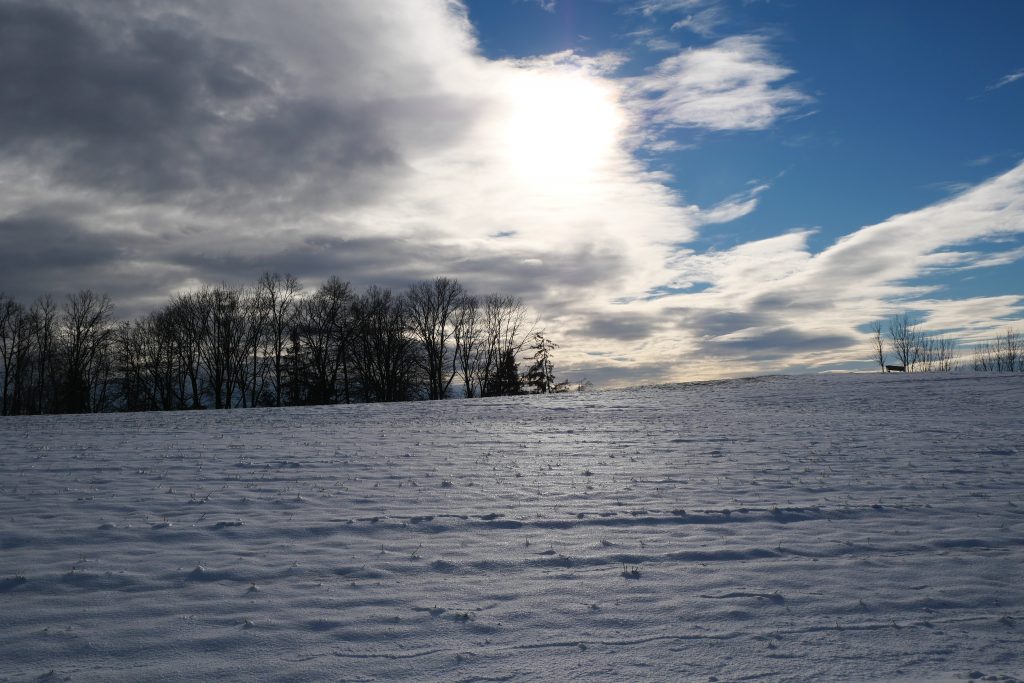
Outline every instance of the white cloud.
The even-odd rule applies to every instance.
[[[872,320],[906,310],[918,311],[929,329],[950,331],[970,342],[1024,315],[1024,296],[1016,294],[965,299],[941,299],[939,286],[916,284],[922,276],[934,276],[962,270],[1004,265],[1024,257],[1021,248],[995,253],[961,249],[981,240],[990,241],[1024,233],[1024,163],[945,201],[858,229],[815,255],[806,244],[812,232],[803,230],[740,245],[725,252],[681,253],[673,265],[680,283],[709,282],[707,290],[661,298],[657,302],[705,333],[701,349],[705,361],[681,360],[691,374],[709,371],[701,362],[713,366],[715,357],[735,351],[743,340],[743,356],[737,360],[744,371],[784,369],[791,364],[838,363],[867,359],[856,328]],[[791,344],[810,343],[809,351],[800,356],[792,349],[770,347],[780,335]],[[775,354],[753,364],[759,350]],[[821,348],[813,348],[814,338],[823,340]]]
[[[996,82],[985,89],[990,91],[1001,88],[1024,78],[1024,69],[1021,69],[1003,76]]]
[[[777,84],[794,74],[793,70],[782,65],[769,49],[765,37],[747,35],[725,38],[708,47],[691,49],[664,60],[648,75],[638,78],[632,83],[635,106],[658,124],[673,127],[692,127],[718,131],[731,130],[762,130],[768,128],[780,118],[811,102],[812,98],[790,85]]]
[[[715,5],[701,10],[673,23],[670,29],[675,30],[685,29],[704,37],[711,37],[715,34],[718,27],[726,22],[726,16],[724,10],[719,6]]]
[[[636,10],[648,16],[660,13],[684,11],[705,4],[707,0],[640,0],[634,6]]]

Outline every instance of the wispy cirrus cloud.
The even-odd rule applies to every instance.
[[[726,23],[727,19],[726,14],[722,7],[718,5],[712,5],[687,16],[673,23],[670,30],[688,30],[703,37],[711,37],[715,35],[718,27]]]
[[[1009,171],[936,204],[857,229],[816,254],[807,245],[813,230],[798,230],[767,239],[745,243],[726,251],[701,253],[680,252],[674,265],[681,283],[706,283],[705,289],[658,300],[688,328],[696,329],[701,356],[708,359],[730,357],[746,372],[768,368],[779,370],[794,366],[838,364],[864,358],[860,326],[874,319],[906,310],[917,310],[930,329],[954,331],[962,340],[971,341],[1024,317],[1024,295],[1017,294],[944,300],[939,285],[921,283],[921,277],[1003,265],[1024,258],[1024,250],[1012,244],[1024,234],[1024,162]],[[976,250],[980,242],[1008,240],[1008,248]]]
[[[995,90],[1004,87],[1024,78],[1024,69],[1020,69],[1003,76],[997,81],[986,88],[987,91]]]
[[[702,5],[707,4],[707,0],[640,0],[631,5],[634,10],[648,16],[660,13],[685,11]]]

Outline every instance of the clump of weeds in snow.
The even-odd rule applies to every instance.
[[[624,578],[631,579],[640,579],[641,573],[638,565],[631,565],[623,564],[623,570],[621,574]]]

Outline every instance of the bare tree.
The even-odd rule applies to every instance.
[[[527,324],[527,311],[521,300],[516,297],[493,294],[486,297],[484,315],[484,334],[485,344],[479,379],[482,395],[494,396],[519,393],[521,387],[518,372],[517,357],[533,329],[523,331]]]
[[[291,275],[266,272],[260,279],[258,284],[269,312],[265,337],[267,341],[267,354],[271,357],[274,398],[274,405],[281,406],[285,391],[284,378],[286,366],[285,360],[286,352],[289,342],[290,331],[294,324],[298,299],[302,289],[297,279]]]
[[[61,318],[61,355],[63,375],[62,394],[65,410],[73,413],[96,411],[104,406],[106,399],[106,383],[110,369],[108,353],[114,330],[111,324],[113,307],[108,295],[98,295],[89,290],[82,290],[78,294],[69,296]]]
[[[472,399],[480,389],[479,372],[484,345],[480,305],[479,299],[474,295],[464,294],[457,305],[453,335],[455,346],[455,352],[459,373],[463,380],[464,397]]]
[[[158,410],[249,407],[255,405],[362,400],[381,401],[447,397],[458,375],[466,397],[521,393],[523,380],[518,371],[520,355],[531,334],[525,306],[518,298],[493,294],[483,299],[468,294],[457,281],[444,277],[414,285],[404,296],[373,286],[362,296],[354,296],[348,284],[333,276],[306,300],[295,277],[265,273],[254,287],[207,286],[173,296],[164,308],[138,319],[114,324],[111,300],[87,290],[70,297],[60,310],[48,295],[28,309],[0,294],[0,414],[118,410]],[[538,361],[535,352],[531,369],[538,379],[537,390],[559,390],[567,383],[552,386],[550,359]],[[538,354],[555,347],[545,342]]]
[[[238,290],[238,334],[240,341],[236,348],[237,357],[233,363],[237,376],[242,407],[261,405],[264,400],[269,369],[268,356],[265,352],[265,348],[271,315],[269,300],[263,287],[243,287]]]
[[[1008,328],[1003,335],[997,339],[997,347],[999,350],[999,364],[1002,371],[1010,372],[1017,371],[1024,371],[1024,341],[1019,333],[1012,328]]]
[[[412,336],[420,344],[422,351],[421,357],[428,382],[428,399],[435,400],[446,398],[451,384],[457,372],[457,360],[460,355],[457,348],[451,348],[458,321],[459,305],[465,294],[463,287],[455,280],[443,277],[418,283],[410,287],[406,296],[408,320]]]
[[[907,371],[912,371],[917,362],[920,349],[920,336],[918,330],[918,324],[907,313],[891,317],[888,322],[888,331],[890,344],[894,354]]]
[[[390,290],[371,286],[365,294],[356,298],[352,308],[356,333],[353,357],[363,397],[365,401],[399,401],[414,398],[416,370],[420,364],[416,356],[415,342],[407,335],[408,323],[407,301],[403,298],[394,296]]]
[[[885,344],[882,330],[883,326],[881,320],[872,322],[870,327],[872,348],[874,352],[875,359],[879,362],[881,371],[885,372],[886,359]]]
[[[342,397],[350,401],[349,359],[351,354],[349,347],[351,335],[351,309],[353,297],[348,283],[332,275],[312,296],[300,302],[296,324],[297,336],[296,343],[304,355],[303,360],[304,375],[299,381],[304,387],[304,402],[315,404],[327,404],[337,401],[340,386]]]
[[[198,324],[201,335],[198,349],[203,371],[211,393],[215,409],[233,408],[238,375],[237,365],[244,359],[244,323],[241,313],[238,291],[224,286],[204,288],[197,293],[193,300],[194,323]]]
[[[943,335],[932,338],[932,349],[934,358],[935,370],[941,372],[951,372],[957,369],[960,364],[960,354],[957,341],[951,337]]]
[[[1003,334],[975,348],[974,355],[974,369],[981,371],[1003,372],[1024,371],[1024,339],[1020,333],[1011,328],[1007,328]]]
[[[203,374],[203,349],[209,324],[210,313],[206,302],[199,292],[188,292],[174,297],[162,313],[165,324],[170,326],[178,359],[181,388],[179,392],[181,407],[199,409],[203,407],[202,397],[205,391],[205,380]]]
[[[0,390],[0,415],[11,415],[18,414],[20,408],[19,401],[26,370],[22,365],[24,354],[22,349],[26,343],[26,312],[21,304],[0,294],[0,370],[3,374]]]

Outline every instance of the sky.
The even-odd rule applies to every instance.
[[[871,369],[873,360],[866,327],[874,320],[909,311],[925,329],[977,343],[1008,327],[1024,328],[1024,96],[1024,4],[1007,0],[828,3],[809,0],[380,0],[96,1],[0,0],[0,291],[28,303],[47,291],[58,298],[84,288],[109,293],[123,318],[160,307],[171,293],[208,283],[251,284],[265,271],[292,272],[310,289],[333,273],[361,288],[373,283],[401,290],[417,280],[449,275],[473,291],[520,295],[556,344],[556,375],[610,386],[768,373]]]

